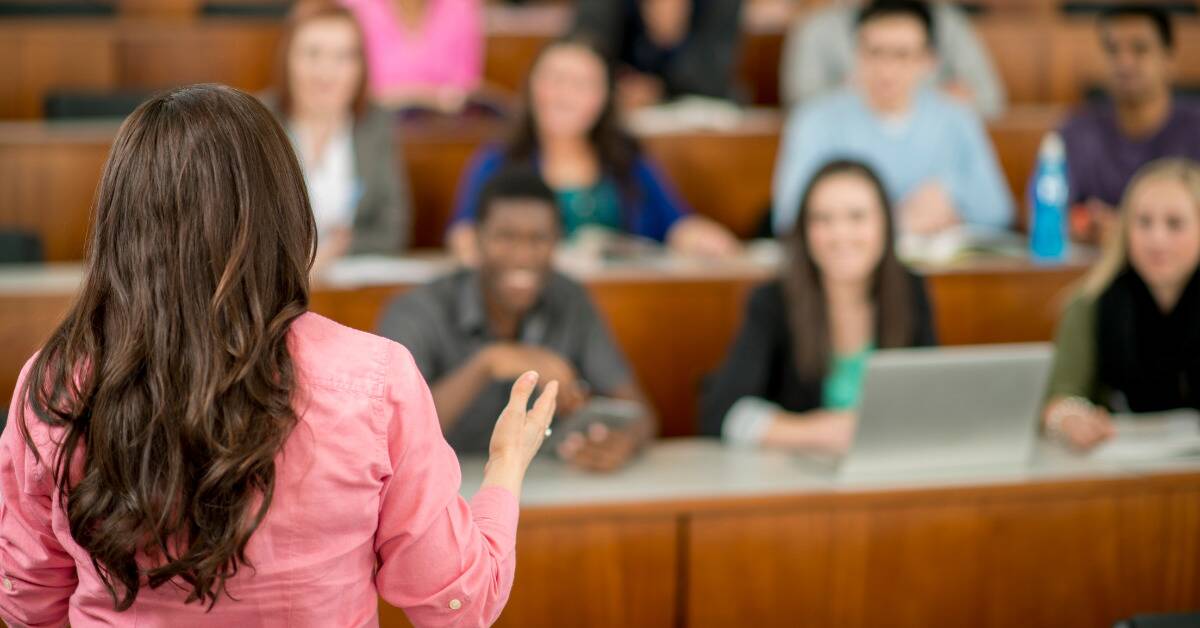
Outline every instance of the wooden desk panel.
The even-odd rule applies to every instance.
[[[695,627],[739,625],[772,626],[980,626],[1103,627],[1136,613],[1186,609],[1200,604],[1200,531],[1200,485],[1194,475],[1187,482],[1157,483],[1150,489],[1132,484],[1072,484],[1037,493],[972,491],[944,500],[916,494],[878,504],[849,499],[823,507],[767,507],[758,512],[716,512],[692,517],[688,538],[688,625]]]
[[[56,88],[110,90],[120,87],[116,70],[115,39],[111,29],[81,21],[53,28],[7,28],[0,22],[0,101],[0,118],[38,118],[42,116],[44,95]]]
[[[677,609],[678,522],[674,516],[635,516],[564,522],[522,521],[518,535],[518,567],[511,597],[495,626],[519,628],[566,626],[585,628],[606,628],[614,626],[672,626]],[[380,628],[396,628],[412,626],[402,612],[380,600]]]
[[[85,141],[66,143],[15,144],[0,141],[0,226],[32,231],[41,237],[46,258],[51,261],[78,260],[84,257],[91,204],[109,148],[111,137],[98,141]]]

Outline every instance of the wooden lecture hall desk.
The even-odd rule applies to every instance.
[[[742,259],[718,263],[667,256],[635,262],[581,263],[565,261],[561,269],[584,283],[602,311],[660,417],[663,436],[695,435],[696,402],[703,378],[720,363],[740,324],[748,290],[773,276],[772,246],[759,243]],[[1038,266],[1022,259],[983,259],[921,269],[928,279],[939,341],[945,345],[1049,340],[1072,284],[1080,278],[1090,258],[1084,256],[1061,266]],[[50,334],[69,306],[80,280],[81,266],[73,263],[25,267],[0,267],[0,390],[9,396],[23,363]],[[339,261],[313,291],[311,309],[351,327],[372,331],[388,298],[427,281],[452,268],[444,257],[370,258]]]
[[[113,122],[86,123],[0,122],[0,226],[28,230],[41,236],[49,262],[82,260],[90,205],[117,126]],[[718,130],[685,130],[639,125],[638,137],[681,195],[696,211],[726,225],[741,237],[752,237],[765,219],[782,119],[778,110],[751,109],[731,127]],[[397,145],[404,162],[413,200],[413,243],[418,248],[441,247],[460,177],[477,147],[496,139],[503,129],[495,122],[445,122],[403,125],[397,132]],[[1039,143],[1044,133],[1057,125],[1064,111],[1056,107],[1030,107],[1015,109],[988,127],[1014,197],[1023,199],[1026,182],[1034,164]],[[1018,212],[1018,225],[1023,224],[1023,214]]]
[[[1135,613],[1200,609],[1200,458],[1118,464],[1083,459],[1041,442],[1028,469],[960,470],[846,483],[793,455],[728,448],[706,438],[660,441],[625,470],[606,476],[584,474],[547,459],[535,460],[523,489],[516,583],[498,627],[686,627],[1006,628],[1106,628]],[[483,460],[463,460],[464,492],[470,495],[481,482]],[[406,626],[402,613],[381,603],[381,626]]]

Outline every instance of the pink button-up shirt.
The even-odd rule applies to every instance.
[[[419,30],[412,31],[400,21],[392,0],[342,0],[356,16],[364,33],[370,86],[377,93],[409,87],[452,87],[470,91],[478,86],[482,78],[484,38],[481,0],[428,0],[423,21]]]
[[[430,393],[409,353],[397,343],[344,327],[310,312],[293,321],[290,338],[292,355],[301,377],[300,420],[276,460],[276,488],[267,516],[248,544],[247,557],[253,568],[243,568],[227,583],[231,598],[221,597],[211,612],[196,603],[184,604],[186,593],[168,584],[153,590],[143,587],[131,609],[117,613],[86,552],[73,541],[51,470],[35,461],[16,425],[16,403],[0,442],[0,616],[12,626],[98,626],[289,626],[352,627],[377,625],[378,597],[404,610],[417,626],[481,626],[496,620],[508,597],[514,576],[518,505],[512,493],[496,487],[481,490],[469,504],[459,495],[460,469],[455,455],[443,438]],[[44,461],[52,459],[61,430],[49,428],[29,413],[27,423]]]

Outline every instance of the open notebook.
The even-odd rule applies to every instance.
[[[1018,233],[990,228],[964,225],[959,225],[931,235],[902,234],[897,240],[897,254],[904,261],[910,263],[943,264],[978,255],[1019,257],[1025,255],[1027,247],[1025,237]]]
[[[1117,461],[1150,460],[1192,455],[1200,455],[1200,412],[1190,409],[1184,409],[1150,415],[1117,415],[1113,417],[1116,433],[1113,439],[1097,448],[1091,453],[1091,457],[1102,460]]]

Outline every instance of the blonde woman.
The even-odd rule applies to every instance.
[[[1139,171],[1125,191],[1117,232],[1111,237],[1103,257],[1084,282],[1081,291],[1068,308],[1058,330],[1056,352],[1043,418],[1045,430],[1079,450],[1089,450],[1112,436],[1111,410],[1139,413],[1200,407],[1200,252],[1200,164],[1184,159],[1166,159],[1152,162]]]

